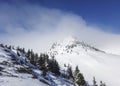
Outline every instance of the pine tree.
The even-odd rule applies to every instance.
[[[48,71],[48,62],[46,58],[45,61],[43,65],[43,76],[45,76],[47,71]]]
[[[29,60],[30,53],[30,49],[28,49],[27,53],[26,53]]]
[[[30,63],[34,65],[36,64],[35,59],[35,55],[33,51],[34,50],[31,50],[30,57]]]
[[[106,86],[105,83],[104,84],[101,80],[100,82],[100,86]]]
[[[1,47],[4,47],[4,45],[2,44],[0,44]]]
[[[11,50],[12,49],[11,45],[7,48]]]
[[[11,48],[15,50],[14,46],[11,46],[13,47]]]
[[[35,56],[35,55],[33,51],[34,50],[28,50],[26,54],[28,55],[26,55],[28,58],[30,63],[34,65],[36,64],[35,59],[34,60]],[[22,51],[23,52],[25,52],[23,48]]]
[[[17,51],[17,55],[20,56],[20,54],[18,50]]]
[[[45,77],[47,70],[48,72],[48,60],[49,56],[47,54],[43,54],[44,61],[43,66],[43,74]]]
[[[5,44],[5,48],[8,48],[7,44],[6,46]]]
[[[52,72],[56,74],[56,75],[60,75],[60,70],[59,72],[60,68],[58,63],[55,59],[53,62],[53,68]]]
[[[58,63],[54,58],[53,56],[52,59],[50,59],[48,63],[48,67],[50,71],[57,75],[60,75],[60,68]]]
[[[98,86],[96,81],[94,76],[93,78],[93,86]]]
[[[35,67],[36,66],[37,66],[38,59],[38,55],[37,52],[34,56]]]
[[[25,54],[26,52],[25,53],[25,48],[23,48],[22,47],[21,52]]]
[[[42,70],[43,70],[45,66],[45,56],[44,58],[45,55],[44,54],[40,54],[40,56],[37,63],[38,63],[38,65],[41,71]]]
[[[69,64],[67,70],[68,75],[68,79],[73,79],[73,75],[72,68]]]
[[[45,76],[47,71],[49,70],[48,64],[49,60],[49,56],[46,54],[40,54],[40,57],[38,57],[37,64],[36,64],[39,68],[39,69],[43,71],[42,75]]]
[[[77,65],[74,72],[74,76],[77,76],[77,73],[81,72],[80,71]]]
[[[77,76],[75,78],[75,82],[80,86],[85,86],[85,83],[83,75],[81,73],[77,73]]]
[[[83,75],[81,74],[79,69],[78,66],[76,66],[74,74],[74,82],[79,86],[85,86],[85,81]]]
[[[20,47],[19,46],[15,49],[18,51],[20,51]]]

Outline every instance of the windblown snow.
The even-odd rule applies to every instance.
[[[98,83],[101,81],[105,82],[107,86],[120,86],[120,57],[119,55],[115,55],[107,53],[91,46],[83,42],[81,42],[75,38],[71,37],[69,37],[63,41],[59,43],[59,42],[54,43],[51,48],[49,54],[51,55],[55,55],[55,57],[58,61],[62,68],[63,66],[64,68],[64,64],[70,64],[74,69],[77,64],[79,66],[81,73],[85,76],[85,80],[89,81],[88,82],[88,83],[92,83],[93,77],[95,77]]]

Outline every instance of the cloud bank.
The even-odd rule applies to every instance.
[[[28,49],[32,49],[37,52],[43,52],[49,50],[49,49],[53,42],[55,42],[59,40],[61,40],[69,36],[73,36],[78,38],[79,40],[84,41],[96,47],[106,51],[119,54],[120,52],[120,35],[107,32],[102,30],[102,28],[94,25],[89,24],[80,16],[76,14],[69,12],[65,12],[58,9],[51,9],[43,7],[36,5],[25,4],[21,5],[15,5],[5,4],[5,3],[0,5],[0,39],[1,43],[24,47]]]

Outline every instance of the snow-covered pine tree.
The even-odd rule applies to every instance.
[[[58,63],[53,56],[52,59],[49,59],[48,66],[50,71],[57,75],[60,75],[60,68]]]
[[[85,86],[85,81],[83,75],[81,74],[79,69],[78,66],[76,66],[74,74],[74,82],[79,86]]]
[[[106,86],[106,84],[101,81],[100,82],[100,86]]]
[[[73,81],[73,74],[72,67],[69,65],[68,64],[67,71],[68,75],[68,79],[72,79]]]
[[[57,75],[60,75],[60,68],[58,63],[55,59],[53,62],[54,62],[52,72],[53,72]]]
[[[93,86],[98,86],[96,81],[94,76],[93,78]]]
[[[4,47],[4,45],[2,44],[0,44],[0,47]]]
[[[78,75],[76,74],[80,72],[80,71],[77,65],[74,72],[74,77]]]
[[[44,54],[40,54],[40,57],[38,59],[38,63],[37,61],[39,69],[42,70],[44,69],[45,65],[45,55]]]
[[[34,57],[35,66],[37,66],[38,56],[37,52],[36,54],[35,52]]]
[[[43,54],[44,62],[42,66],[43,68],[43,76],[45,76],[47,71],[48,71],[49,68],[48,67],[49,56],[47,54]]]
[[[11,50],[12,48],[11,44],[10,46],[7,48]]]

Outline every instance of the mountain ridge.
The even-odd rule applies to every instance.
[[[59,42],[53,43],[53,44],[50,49],[50,52],[59,53],[56,51],[60,49],[62,50],[60,51],[66,52],[64,51],[68,52],[72,52],[73,49],[77,47],[83,48],[87,53],[87,50],[92,50],[101,52],[106,53],[106,52],[92,46],[88,44],[83,41],[79,41],[76,37],[69,36],[71,37],[69,37],[65,39],[61,42]],[[58,48],[59,49],[57,49],[57,48]],[[63,48],[64,49],[62,49],[62,48]],[[63,52],[61,52],[61,53],[62,53]]]
[[[81,71],[84,75],[86,80],[88,80],[89,83],[92,83],[92,81],[91,81],[93,77],[94,76],[95,76],[98,82],[102,80],[106,82],[108,86],[120,86],[120,83],[118,82],[120,79],[119,77],[118,79],[118,75],[120,75],[117,71],[120,71],[120,69],[118,65],[120,65],[119,60],[120,62],[120,56],[118,55],[110,54],[96,48],[87,44],[88,43],[80,42],[78,39],[74,38],[76,39],[69,37],[71,38],[66,39],[61,42],[60,42],[53,44],[52,48],[50,49],[49,53],[52,57],[52,55],[55,56],[55,57],[61,66],[62,67],[64,67],[64,64],[70,64],[74,69],[77,64],[81,70]],[[112,79],[109,79],[114,77],[116,81],[112,81]],[[113,73],[114,75],[111,74]]]

